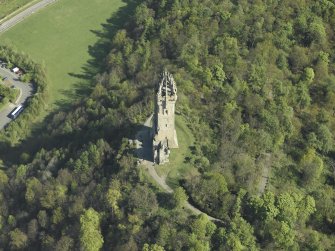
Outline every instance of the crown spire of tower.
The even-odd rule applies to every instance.
[[[161,75],[161,80],[159,83],[157,95],[166,98],[171,97],[177,94],[177,90],[175,82],[171,73],[164,71]]]

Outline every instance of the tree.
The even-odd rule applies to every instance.
[[[321,44],[323,44],[326,40],[326,32],[325,28],[321,19],[318,19],[311,23],[309,27],[309,34],[310,40],[315,41]]]
[[[317,129],[317,130],[316,134],[319,141],[318,148],[321,151],[325,153],[327,153],[332,150],[333,146],[333,136],[329,129],[326,125],[322,124]]]
[[[238,251],[247,250],[254,251],[258,250],[255,237],[253,234],[254,231],[252,226],[247,222],[239,215],[236,215],[236,216],[232,221],[226,230],[226,232],[223,236],[223,241],[222,246],[223,250],[231,250]]]
[[[255,214],[256,214],[256,217],[252,217],[252,218],[257,219],[264,221],[272,220],[273,219],[278,215],[279,211],[275,204],[275,195],[271,192],[265,192],[261,197],[255,196],[251,197],[249,204],[253,209]]]
[[[182,187],[178,187],[174,192],[173,197],[175,204],[176,207],[179,208],[183,206],[184,206],[185,202],[187,202],[188,196],[185,191]]]
[[[309,89],[306,83],[300,82],[298,85],[297,90],[296,88],[297,94],[297,99],[296,101],[300,108],[303,109],[307,107],[311,104],[311,100],[312,100],[309,93]]]
[[[224,87],[223,86],[223,84],[226,79],[226,75],[223,69],[223,65],[219,63],[219,64],[213,66],[212,72],[213,78],[212,82],[215,84],[215,87],[220,88]]]
[[[32,203],[36,201],[40,196],[43,190],[42,187],[43,187],[39,180],[36,178],[34,177],[27,180],[25,198],[28,203]]]
[[[277,221],[273,221],[268,225],[271,226],[269,231],[275,243],[275,245],[279,248],[286,248],[286,249],[294,245],[295,237],[295,231],[286,222],[282,221],[278,222]]]
[[[15,250],[16,249],[21,249],[25,248],[28,243],[28,238],[26,234],[19,229],[17,228],[12,231],[11,231],[9,235],[10,235],[10,244],[11,248]]]
[[[53,215],[52,213],[51,221],[53,224],[57,224],[61,222],[62,222],[63,218],[64,220],[64,216],[62,210],[62,208],[61,207],[57,207],[57,208],[53,210]]]
[[[111,186],[108,190],[106,195],[106,199],[108,204],[112,210],[113,214],[118,217],[119,215],[120,217],[120,210],[118,205],[118,201],[121,199],[122,195],[120,191],[120,185],[118,181],[116,180],[114,181],[113,181]]]
[[[306,49],[298,46],[294,46],[289,57],[289,61],[291,65],[291,70],[292,68],[293,72],[296,72],[303,69],[304,67],[308,65],[308,62],[309,60],[306,54]]]
[[[4,171],[0,169],[0,189],[2,189],[7,185],[8,181],[8,177]]]
[[[302,200],[297,202],[299,209],[298,217],[300,222],[301,223],[305,223],[312,213],[316,212],[316,205],[315,200],[312,196],[306,195]]]
[[[206,215],[202,214],[201,214],[191,223],[191,227],[192,233],[196,235],[197,239],[207,241],[209,240],[215,231],[216,229],[216,225],[212,222],[210,221]]]
[[[330,250],[331,248],[331,243],[328,238],[324,235],[316,231],[311,229],[307,229],[307,233],[304,235],[308,237],[307,238],[301,245],[301,247],[303,250],[310,251],[323,251]]]
[[[304,69],[303,81],[306,81],[307,85],[309,85],[313,82],[315,74],[314,75],[314,70],[312,68],[308,67]]]
[[[222,174],[218,173],[206,173],[205,175],[201,176],[190,177],[186,182],[186,186],[189,191],[191,191],[192,199],[196,201],[199,204],[210,210],[218,210],[221,206],[223,196],[228,192],[227,182]]]
[[[189,250],[192,251],[210,251],[210,246],[208,241],[200,240],[199,240],[195,234],[191,234],[189,238]]]
[[[84,214],[81,215],[80,220],[80,243],[82,248],[86,251],[96,251],[100,250],[104,242],[103,237],[101,233],[100,226],[100,217],[99,213],[92,208],[87,209],[89,210],[85,210]]]
[[[55,247],[55,251],[69,251],[73,250],[74,243],[73,239],[68,236],[62,236],[58,242],[56,243]]]
[[[145,216],[149,216],[153,214],[158,208],[158,204],[156,196],[153,192],[148,186],[144,186],[138,185],[132,191],[129,198],[129,204],[132,209],[136,212],[138,212],[142,215]]]
[[[135,11],[135,22],[137,26],[145,31],[153,25],[154,21],[153,16],[154,16],[154,12],[153,10],[148,8],[146,5],[142,4],[138,6]]]
[[[283,193],[282,192],[277,199],[277,203],[276,203],[279,210],[279,213],[277,218],[281,221],[285,222],[293,226],[296,221],[297,221],[298,217],[298,206],[296,202],[301,200],[300,199],[296,200],[295,201],[295,197],[300,195],[295,194]]]
[[[229,233],[226,238],[226,242],[225,245],[224,250],[239,251],[241,251],[245,249],[240,240],[237,236],[232,233]]]
[[[144,244],[143,249],[142,247],[142,251],[164,251],[166,250],[162,247],[156,244],[146,244],[148,243]]]
[[[37,216],[38,220],[38,221],[40,225],[42,228],[46,228],[47,227],[49,223],[49,219],[46,211],[45,210],[41,210],[41,212],[40,210]]]
[[[310,188],[311,189],[317,182],[320,178],[324,168],[322,159],[318,156],[317,155],[315,149],[311,148],[310,147],[302,157],[299,164],[300,168],[302,171],[304,184]]]
[[[323,51],[320,51],[316,66],[315,67],[315,72],[316,78],[317,80],[324,81],[329,75],[329,54]]]

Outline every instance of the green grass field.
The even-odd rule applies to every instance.
[[[5,17],[18,9],[23,6],[34,0],[0,0],[0,20],[4,18]]]
[[[194,146],[194,137],[192,133],[186,124],[184,118],[180,116],[176,116],[176,128],[179,147],[178,149],[171,149],[171,153],[169,159],[169,163],[163,164],[165,165],[156,166],[157,173],[162,177],[166,177],[167,184],[171,187],[175,188],[179,186],[179,180],[185,177],[186,174],[195,168],[190,164],[185,162],[185,158],[191,154],[190,146]]]
[[[0,36],[0,43],[5,43],[12,44],[20,50],[30,55],[34,60],[45,64],[51,83],[49,89],[49,109],[54,109],[56,104],[68,101],[75,87],[86,85],[87,81],[74,77],[68,74],[84,74],[83,68],[90,58],[88,50],[89,46],[93,46],[99,39],[92,31],[102,31],[102,26],[124,3],[120,0],[59,0],[59,1],[35,14],[5,33]]]

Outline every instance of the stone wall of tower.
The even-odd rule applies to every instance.
[[[170,153],[169,149],[174,148],[178,148],[178,143],[177,136],[175,128],[175,104],[177,100],[177,89],[172,75],[165,71],[162,75],[161,81],[159,82],[158,87],[155,98],[155,108],[153,126],[153,158],[156,163],[161,164],[168,162],[169,153]]]
[[[168,140],[168,144],[169,148],[178,148],[178,144],[176,135],[175,126],[175,104],[176,100],[167,100],[167,101],[163,99],[164,100],[157,100],[156,103],[155,114],[155,118],[156,140],[159,141],[166,139]]]

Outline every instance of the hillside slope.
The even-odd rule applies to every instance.
[[[117,27],[107,23],[101,35],[110,40],[110,50],[104,59],[97,57],[105,68],[92,81],[94,88],[89,96],[74,104],[69,111],[56,113],[42,132],[30,141],[34,147],[24,148],[29,142],[23,142],[19,160],[4,160],[4,166],[0,172],[0,213],[1,217],[0,244],[4,249],[51,250],[206,250],[331,250],[335,249],[334,172],[334,90],[335,85],[334,66],[334,43],[335,7],[331,1],[285,1],[144,0],[127,2],[137,6],[135,10],[127,12],[127,19]],[[159,74],[165,68],[173,73],[178,87],[178,111],[184,118],[195,137],[195,143],[185,161],[196,169],[180,182],[181,187],[172,196],[151,187],[141,169],[137,168],[132,145],[128,144],[153,108],[153,90]],[[188,196],[199,208],[225,222],[215,224],[204,216],[192,217],[183,208],[183,202]],[[263,193],[259,195],[261,176],[268,167],[269,183]]]

